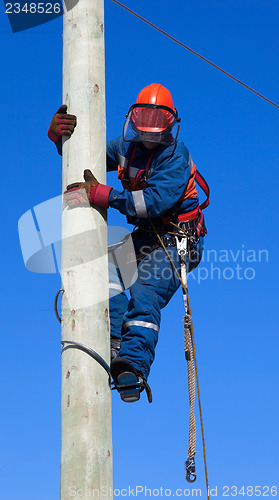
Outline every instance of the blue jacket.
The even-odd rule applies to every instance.
[[[190,154],[183,142],[178,141],[172,146],[168,146],[162,145],[158,147],[150,163],[148,171],[149,177],[146,189],[134,191],[130,191],[126,189],[119,191],[112,188],[109,198],[109,206],[118,210],[127,216],[135,218],[133,223],[137,225],[144,225],[149,217],[155,223],[161,223],[160,217],[170,215],[175,208],[176,214],[180,214],[191,211],[198,207],[199,201],[197,196],[196,196],[179,201],[190,179],[194,164]],[[123,158],[127,157],[127,153],[130,143],[124,142],[121,136],[108,142],[107,147],[107,171],[117,170],[119,162]],[[140,146],[139,144],[135,143],[137,147],[133,161],[130,167],[143,169],[147,163],[149,158],[153,151]]]

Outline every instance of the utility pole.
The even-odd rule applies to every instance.
[[[105,104],[104,18],[104,0],[81,0],[68,12],[69,2],[65,1],[63,22],[63,103],[68,105],[68,113],[77,115],[77,126],[72,137],[63,143],[63,172],[62,189],[72,182],[83,181],[83,170],[90,169],[101,183],[106,183],[106,161],[105,157],[106,139]],[[61,500],[67,500],[75,496],[86,498],[90,493],[105,498],[111,497],[112,479],[111,404],[111,396],[107,372],[85,352],[69,346],[62,351],[61,444]],[[108,309],[107,233],[105,211],[88,207],[71,209],[64,207],[62,211],[61,275],[63,292],[61,307],[61,339],[82,343],[97,352],[109,363],[110,355],[110,340]]]

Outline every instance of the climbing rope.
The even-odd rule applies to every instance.
[[[187,314],[183,317],[184,329],[184,347],[185,355],[187,363],[188,379],[188,388],[190,409],[189,420],[189,428],[188,451],[188,455],[186,463],[186,480],[189,482],[194,482],[196,479],[195,467],[196,439],[196,426],[194,409],[195,401],[195,372],[191,331]]]
[[[197,391],[198,397],[199,409],[201,428],[203,447],[203,451],[205,471],[206,486],[207,492],[207,496],[208,500],[210,499],[209,494],[209,490],[208,477],[206,457],[205,442],[203,423],[201,403],[199,383],[197,363],[194,335],[191,307],[190,303],[187,286],[186,287],[173,261],[156,228],[150,219],[149,220],[151,225],[155,234],[156,234],[159,241],[170,261],[178,278],[181,283],[183,291],[186,297],[188,312],[189,324],[191,332],[191,336],[193,351],[194,362],[196,379],[197,383]],[[178,226],[173,223],[171,223],[175,226],[179,228],[182,233],[181,236],[185,238],[187,236],[185,231],[184,231]]]
[[[185,464],[186,468],[186,480],[193,483],[196,479],[195,467],[196,439],[196,427],[194,407],[195,403],[195,373],[191,327],[191,319],[189,316],[189,312],[187,300],[187,297],[183,289],[183,297],[185,312],[183,319],[184,327],[184,350],[187,363],[188,381],[188,389],[190,410],[189,421],[188,457]],[[189,240],[181,240],[178,249],[181,265],[181,278],[185,288],[187,289],[187,281],[186,258],[187,253],[186,246]]]

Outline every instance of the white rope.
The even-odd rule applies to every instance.
[[[185,310],[185,314],[183,318],[184,328],[184,345],[185,357],[187,362],[188,382],[189,402],[190,406],[189,425],[188,457],[188,461],[193,461],[195,456],[196,450],[196,426],[194,409],[195,401],[195,371],[193,351],[193,347],[191,329],[191,319],[189,316],[189,310],[187,301],[187,297],[185,293],[183,293],[184,305]],[[187,275],[186,270],[185,257],[181,259],[181,280],[186,290],[187,288]]]

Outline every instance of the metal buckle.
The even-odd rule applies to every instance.
[[[175,237],[176,241],[176,245],[179,257],[182,259],[185,259],[187,251],[187,237],[186,237],[184,232],[181,229],[181,232],[176,236]],[[182,223],[177,224],[180,226]]]

